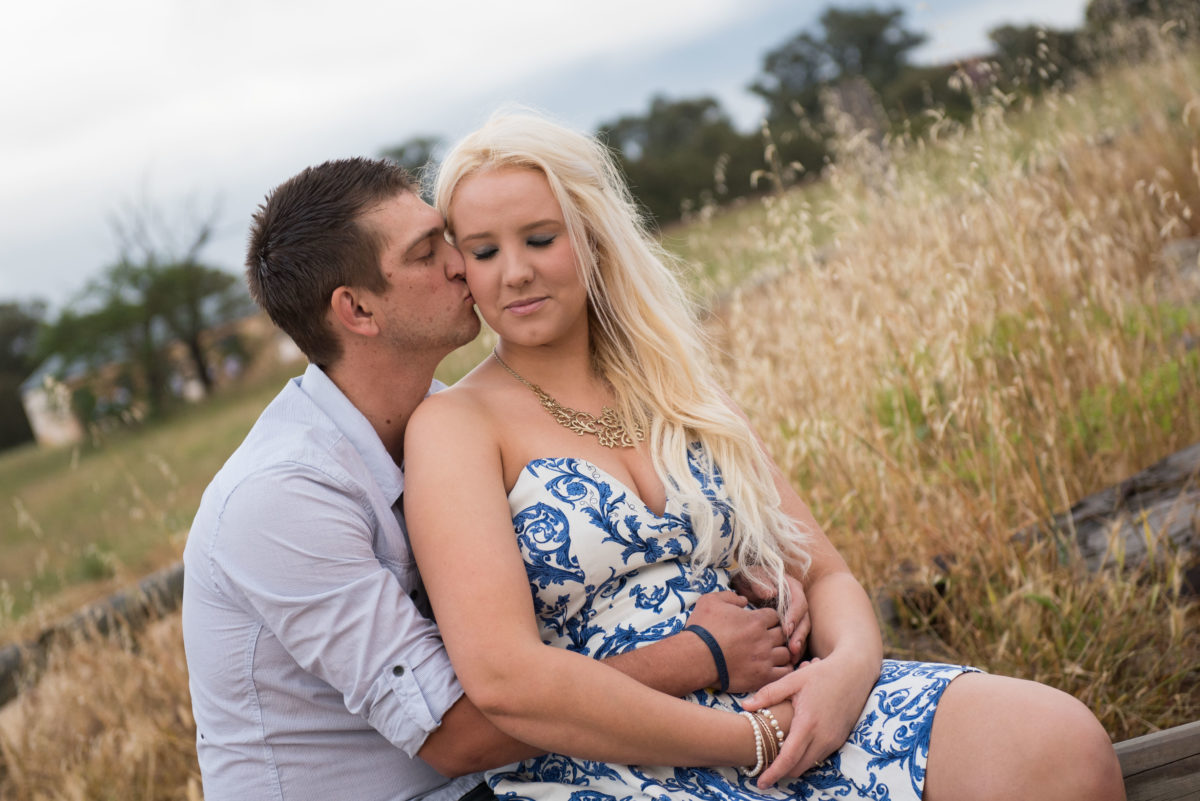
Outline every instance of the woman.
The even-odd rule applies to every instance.
[[[665,258],[640,224],[633,203],[602,144],[534,116],[502,114],[457,145],[442,165],[436,199],[465,261],[467,281],[481,314],[500,338],[494,353],[454,387],[424,402],[409,424],[406,442],[406,512],[414,550],[451,657],[469,696],[499,728],[553,753],[495,773],[489,781],[502,798],[931,798],[1109,799],[1123,797],[1117,762],[1102,728],[1079,702],[1047,687],[952,666],[885,661],[870,600],[712,377],[706,347]],[[697,596],[724,587],[739,567],[786,605],[786,575],[802,579],[810,607],[812,661],[748,698],[712,689],[681,701],[650,690],[595,661],[680,630]]]

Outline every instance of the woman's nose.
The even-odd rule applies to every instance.
[[[503,256],[502,273],[505,284],[511,286],[522,286],[531,280],[533,272],[527,260],[518,254]]]

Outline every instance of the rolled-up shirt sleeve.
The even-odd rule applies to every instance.
[[[363,488],[334,466],[328,473],[310,465],[285,464],[268,467],[244,479],[228,496],[211,549],[212,580],[232,596],[239,596],[301,668],[339,691],[347,708],[412,757],[462,694],[435,623],[421,614],[409,594],[415,588],[402,585],[403,569],[391,570],[385,563],[389,556],[408,559],[402,535],[392,520],[393,535],[377,520]],[[378,536],[391,536],[401,541],[379,549]]]

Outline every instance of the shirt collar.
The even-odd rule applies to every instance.
[[[328,416],[361,456],[366,467],[387,499],[393,504],[399,498],[404,488],[404,477],[401,468],[397,466],[371,424],[358,408],[354,406],[331,379],[317,366],[310,363],[302,377],[294,379],[298,386],[324,414]]]

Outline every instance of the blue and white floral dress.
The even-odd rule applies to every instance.
[[[662,517],[654,513],[626,485],[588,461],[572,458],[534,459],[523,469],[509,496],[518,543],[524,558],[543,641],[599,659],[630,650],[680,631],[696,600],[704,593],[729,588],[729,574],[725,568],[701,568],[690,561],[696,542],[688,517],[670,499]],[[683,768],[614,765],[550,754],[494,771],[487,777],[498,798],[511,800],[630,801],[637,799],[870,799],[874,801],[921,798],[930,734],[936,703],[952,678],[971,668],[885,659],[880,677],[847,743],[821,766],[764,792],[735,768]],[[696,703],[738,711],[742,696],[704,689],[688,697]],[[705,493],[717,500],[721,491],[719,478],[705,483]],[[721,529],[727,542],[731,536],[727,519],[722,516]],[[723,505],[716,502],[717,514],[724,515]]]

